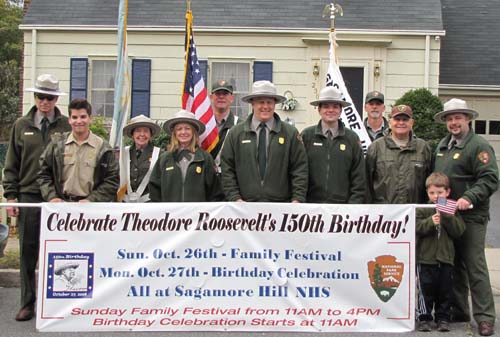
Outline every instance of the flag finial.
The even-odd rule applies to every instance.
[[[328,17],[330,18],[331,26],[331,31],[333,31],[335,26],[335,18],[336,14],[338,14],[343,17],[343,9],[339,4],[331,3],[326,5],[325,6],[323,10],[323,18]]]

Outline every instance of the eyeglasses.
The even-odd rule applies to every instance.
[[[38,94],[35,94],[35,98],[36,96],[39,100],[43,101],[45,99],[49,101],[51,101],[55,100],[57,96],[41,94],[36,93]]]

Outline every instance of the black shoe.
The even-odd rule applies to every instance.
[[[34,306],[32,305],[27,305],[19,310],[19,311],[15,317],[15,320],[18,321],[26,321],[31,320],[34,316]]]
[[[450,331],[449,324],[448,322],[444,321],[438,321],[437,326],[437,330],[441,332],[446,332]]]
[[[424,332],[428,332],[432,331],[431,327],[428,321],[419,321],[418,326],[418,331]]]

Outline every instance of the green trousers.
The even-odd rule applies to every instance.
[[[471,296],[473,317],[477,323],[484,321],[494,323],[496,318],[494,300],[490,283],[489,273],[485,256],[485,238],[487,229],[488,217],[479,215],[469,215],[461,213],[466,225],[466,229],[462,237],[455,242],[455,270],[453,284],[454,300],[452,305],[457,312],[462,313],[469,317],[470,310],[468,299],[469,289]]]
[[[21,308],[35,303],[36,299],[36,290],[35,271],[38,260],[39,247],[40,225],[40,208],[31,208],[21,207],[19,211],[18,223],[20,247],[20,267],[21,289]],[[20,194],[18,201],[22,203],[38,203],[43,201],[41,195],[33,194]]]

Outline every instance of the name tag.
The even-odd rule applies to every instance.
[[[34,135],[34,132],[24,132],[24,135]]]
[[[167,166],[165,170],[168,171],[172,170],[175,168],[172,166],[168,167]]]
[[[443,155],[443,153],[437,153],[436,157],[437,156],[438,157],[442,157]]]
[[[241,144],[242,142],[242,144],[251,143],[251,140],[242,140]]]
[[[323,146],[323,143],[318,143],[314,142],[313,145],[314,146]]]

